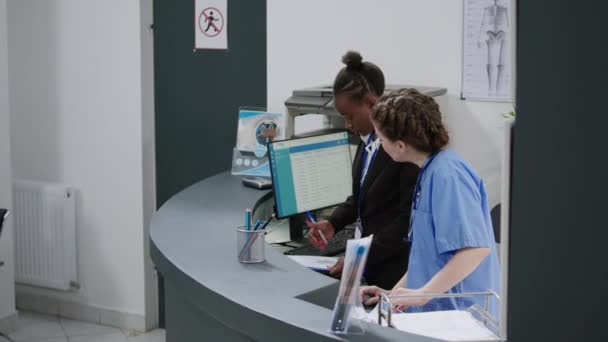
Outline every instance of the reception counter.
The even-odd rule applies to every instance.
[[[269,192],[243,187],[239,179],[225,172],[201,181],[180,192],[164,204],[153,217],[151,224],[151,257],[165,281],[166,342],[216,341],[328,341],[342,340],[351,341],[404,341],[419,342],[436,340],[370,324],[366,325],[366,334],[338,336],[328,333],[331,312],[337,293],[338,281],[305,268],[266,245],[266,262],[258,264],[240,264],[236,257],[236,236],[235,227],[243,224],[244,209],[248,207],[261,208],[273,202]]]

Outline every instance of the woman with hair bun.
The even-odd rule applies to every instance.
[[[419,169],[414,163],[395,163],[381,146],[373,127],[370,116],[372,109],[384,92],[385,86],[384,76],[379,67],[372,63],[365,61],[358,52],[350,51],[341,59],[345,66],[338,73],[333,84],[334,102],[336,110],[344,117],[347,128],[360,136],[362,140],[358,147],[353,164],[353,195],[335,210],[328,220],[322,220],[316,223],[307,222],[312,231],[309,235],[311,243],[322,248],[323,242],[319,232],[330,238],[348,224],[356,222],[357,236],[367,236],[374,234],[364,276],[369,285],[390,286],[399,280],[407,269],[409,250],[409,243],[402,238],[407,232],[410,214],[412,193]],[[331,275],[340,277],[343,266],[343,257],[330,270]]]
[[[443,124],[437,103],[430,97],[424,95],[413,89],[401,89],[382,97],[376,105],[371,115],[373,124],[384,149],[394,161],[416,163],[421,169],[414,191],[412,214],[407,239],[412,244],[407,274],[388,291],[375,286],[362,288],[362,295],[373,296],[366,304],[376,303],[380,293],[425,295],[432,294],[478,292],[492,291],[499,293],[500,288],[498,259],[488,203],[483,182],[468,162],[448,147],[449,137]],[[402,310],[406,309],[410,312],[420,311],[463,310],[474,304],[483,305],[483,297],[432,299],[425,297],[395,299],[394,303]],[[490,312],[498,318],[498,305],[494,299],[490,303]]]

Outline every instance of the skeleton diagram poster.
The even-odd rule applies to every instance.
[[[511,30],[510,19],[511,14],[510,0],[464,0],[464,26],[463,49],[462,82],[462,98],[473,100],[504,101],[512,101],[513,97],[511,84],[512,80],[511,69]]]

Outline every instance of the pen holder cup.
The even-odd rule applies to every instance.
[[[240,226],[236,228],[237,238],[237,257],[240,262],[245,263],[259,263],[265,261],[265,249],[264,236],[265,230],[254,230],[256,231],[246,230],[244,226]]]

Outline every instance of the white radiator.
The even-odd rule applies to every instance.
[[[27,181],[13,181],[15,246],[15,276],[16,282],[24,284],[63,290],[67,290],[78,285],[77,276],[76,243],[76,219],[74,191],[71,187],[56,184]]]

